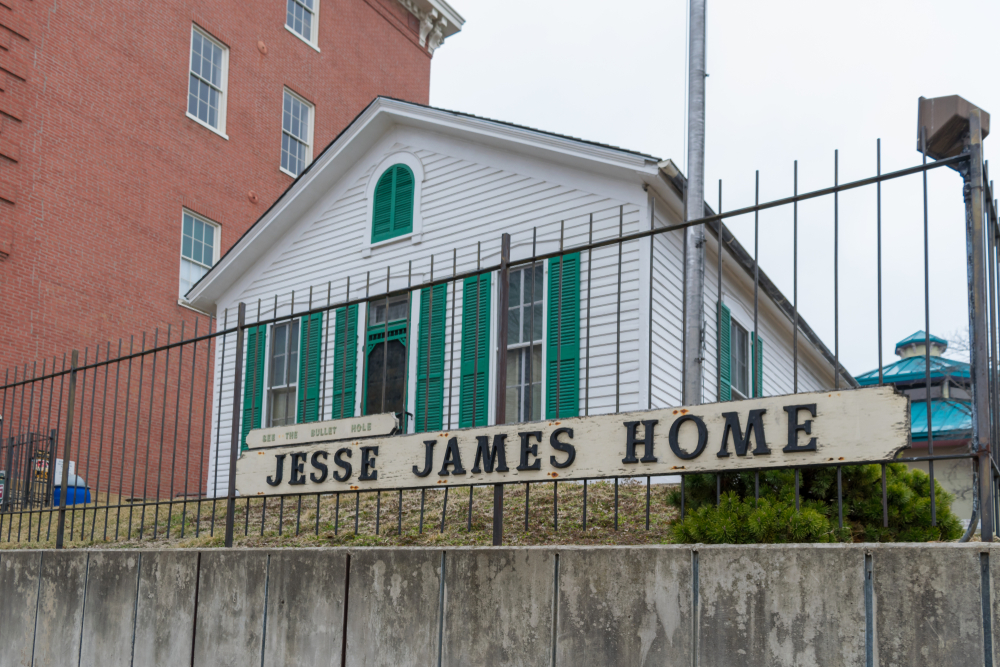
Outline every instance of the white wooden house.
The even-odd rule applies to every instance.
[[[575,253],[576,246],[677,224],[683,219],[683,177],[669,160],[487,119],[379,97],[350,124],[186,296],[193,307],[217,315],[219,327],[235,326],[238,303],[246,303],[248,323],[271,321],[247,332],[240,429],[390,411],[410,413],[408,432],[495,423],[493,383],[497,344],[497,279],[489,273],[415,291],[387,303],[386,292],[498,265],[502,233],[512,236],[508,350],[507,422],[681,405],[683,231],[677,230]],[[758,332],[753,331],[754,261],[723,225],[712,225],[708,236],[706,283],[706,336],[703,401],[793,392],[792,306],[760,270]],[[236,342],[234,333],[216,347],[211,487],[224,491],[231,437]],[[834,388],[834,356],[800,317],[798,343],[798,391]],[[723,242],[722,299],[719,304],[716,259],[720,229]],[[306,318],[274,320],[329,304],[335,308]],[[569,254],[528,265],[526,259],[563,249]],[[759,334],[757,367],[752,362],[753,340]],[[841,388],[855,383],[842,368]],[[367,299],[348,308],[336,308],[340,302]]]

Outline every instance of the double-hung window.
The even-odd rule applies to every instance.
[[[270,376],[268,388],[269,426],[282,426],[296,423],[296,396],[298,376],[299,319],[280,324],[276,324],[273,328],[271,353],[269,361]]]
[[[192,31],[189,80],[188,116],[219,133],[225,136],[226,106],[226,91],[228,71],[228,48],[194,25]]]
[[[750,375],[749,338],[748,331],[734,320],[731,320],[731,382],[732,398],[737,399],[744,399],[750,397],[749,373]]]
[[[183,296],[214,264],[218,256],[219,242],[218,225],[184,210],[182,217],[182,238],[180,280],[180,295]]]
[[[285,88],[283,102],[281,164],[282,170],[293,176],[298,176],[312,159],[312,146],[311,142],[312,132],[313,107],[303,99]]]
[[[511,270],[509,276],[509,286],[507,346],[507,378],[505,415],[507,423],[533,421],[541,418],[542,391],[542,344],[544,319],[542,310],[544,287],[543,265],[539,263],[527,267]]]
[[[315,48],[317,44],[316,34],[317,30],[316,20],[319,0],[287,0],[286,26],[289,30]]]

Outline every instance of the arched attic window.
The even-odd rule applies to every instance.
[[[388,168],[379,179],[375,189],[373,212],[372,244],[413,232],[414,185],[415,181],[413,173],[409,167],[403,164],[397,164]]]

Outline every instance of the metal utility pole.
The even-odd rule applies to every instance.
[[[691,221],[704,217],[705,96],[706,78],[706,0],[690,0],[689,37],[687,183],[685,194],[685,221]],[[704,308],[705,232],[703,224],[685,228],[684,299],[684,336],[683,403],[687,405],[700,404],[702,399],[705,322]]]

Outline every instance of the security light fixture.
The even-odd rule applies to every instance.
[[[917,150],[921,152],[921,128],[926,127],[926,147],[928,158],[941,159],[959,155],[965,150],[971,110],[978,107],[957,95],[936,98],[919,97],[917,137]],[[981,109],[982,127],[982,135],[985,139],[989,132],[989,114]]]

